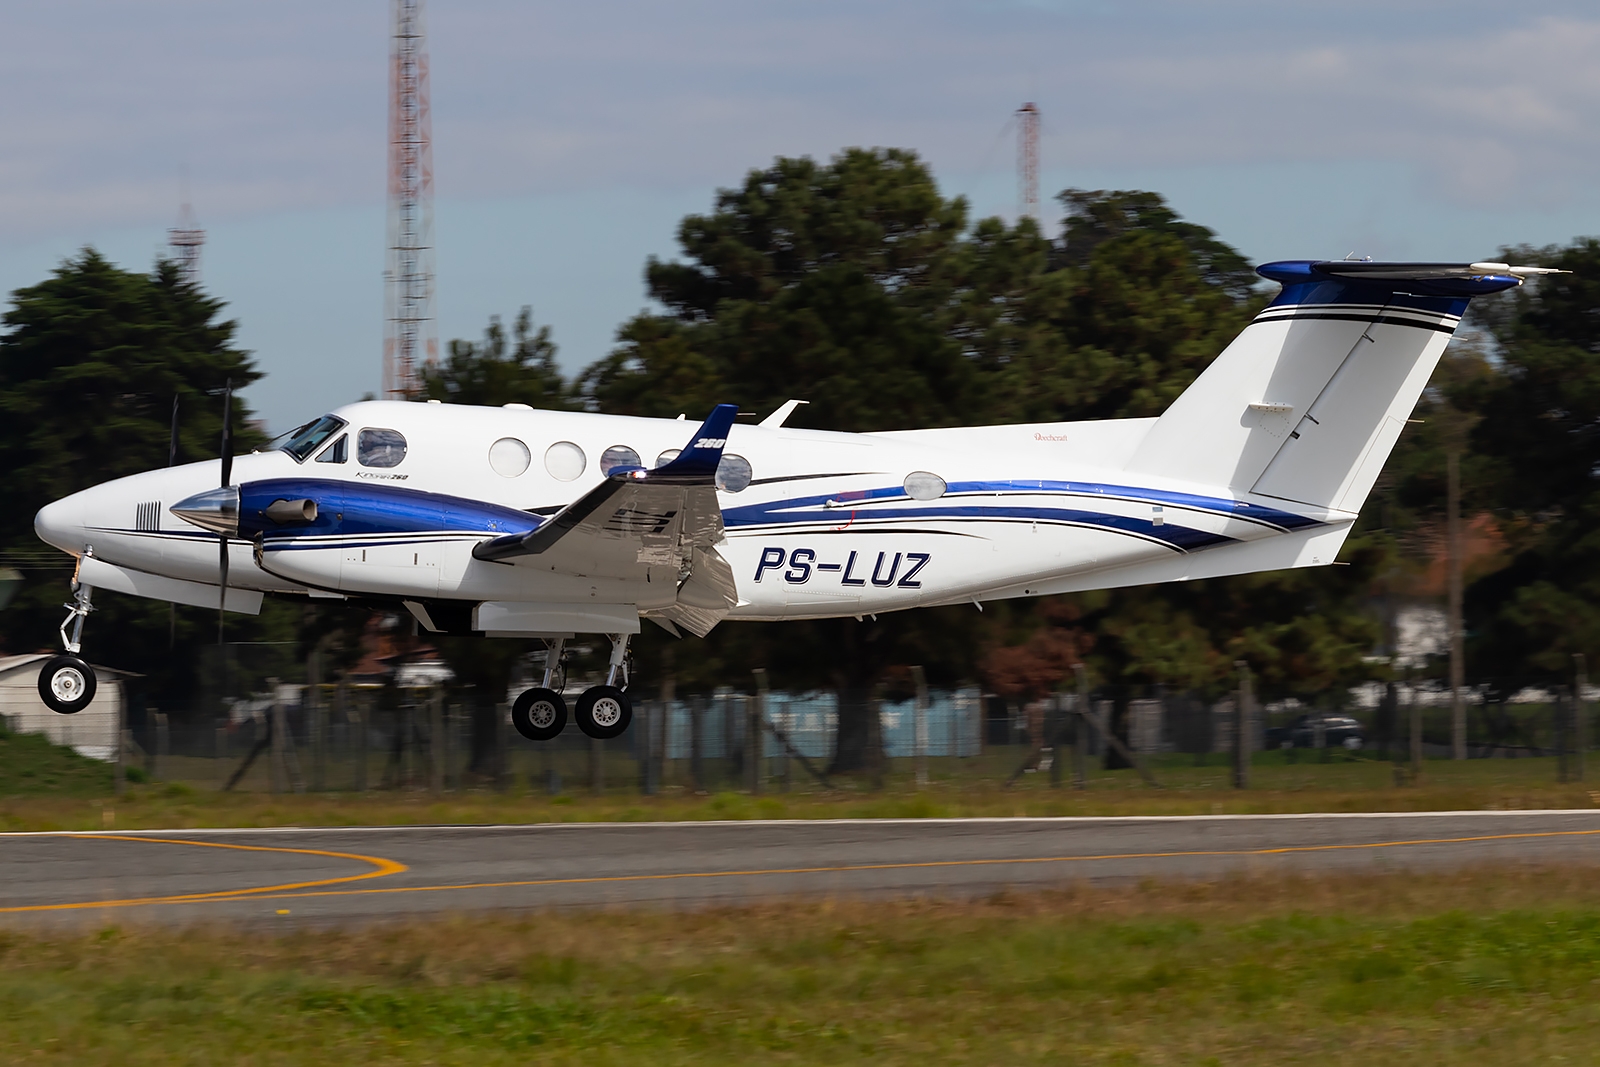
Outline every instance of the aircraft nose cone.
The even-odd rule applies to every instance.
[[[37,536],[48,544],[74,554],[81,553],[84,548],[84,525],[82,521],[83,505],[80,493],[49,503],[35,514],[34,528]]]
[[[169,509],[172,514],[192,524],[207,530],[228,536],[238,536],[239,490],[237,486],[227,486],[206,491],[189,497],[175,504]]]

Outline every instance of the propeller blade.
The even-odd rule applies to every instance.
[[[225,487],[230,485],[233,459],[233,450],[231,420],[231,377],[225,386],[221,447],[221,486]]]
[[[170,438],[169,447],[169,467],[177,465],[179,444],[179,395],[175,393],[172,405]]]
[[[231,416],[232,407],[231,400],[232,387],[230,377],[225,384],[221,445],[221,487],[225,488],[230,484],[233,459]],[[219,534],[220,554],[219,559],[220,593],[219,597],[218,646],[224,645],[225,625],[225,605],[228,588],[229,564],[229,539],[226,532]]]
[[[229,585],[229,544],[227,534],[221,534],[219,540],[220,552],[219,559],[220,587],[218,627],[218,646],[224,644],[225,615],[225,603]]]

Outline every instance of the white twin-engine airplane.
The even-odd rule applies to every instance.
[[[1546,270],[1486,262],[1468,265],[1287,261],[1258,269],[1283,291],[1159,418],[851,433],[785,428],[793,399],[756,425],[735,425],[736,406],[720,404],[691,435],[684,422],[580,413],[397,402],[356,402],[304,425],[277,450],[232,458],[225,429],[221,474],[206,461],[121,478],[46,505],[34,520],[40,538],[79,558],[60,655],[43,665],[38,688],[48,706],[67,714],[87,705],[96,684],[78,643],[94,587],[191,605],[256,614],[266,593],[402,604],[427,632],[544,638],[550,648],[543,683],[515,700],[512,721],[527,738],[551,739],[566,725],[566,703],[553,686],[565,641],[580,633],[606,634],[613,644],[608,677],[576,702],[577,725],[592,737],[617,737],[631,720],[626,649],[642,618],[703,636],[724,619],[763,621],[847,616],[1332,563],[1472,296],[1504,290]]]

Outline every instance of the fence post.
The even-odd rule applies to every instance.
[[[320,793],[326,788],[325,764],[326,760],[326,719],[321,690],[321,644],[313,648],[308,656],[306,694],[307,724],[311,749],[311,790]]]
[[[703,718],[705,698],[701,696],[693,696],[688,702],[690,717],[690,773],[692,788],[698,795],[706,793],[703,771]]]
[[[494,758],[495,790],[503,793],[508,787],[510,778],[507,727],[510,706],[502,702],[495,705],[495,754]]]
[[[768,674],[766,668],[755,668],[753,672],[756,690],[756,713],[762,729],[762,745],[773,714],[770,709]],[[782,737],[790,740],[779,745],[778,760],[778,775],[780,792],[787,793],[790,788],[790,774],[789,745],[792,741],[792,732],[786,719],[781,729]]]
[[[355,791],[362,793],[367,792],[370,736],[368,705],[370,701],[358,698],[350,702],[351,724],[355,762]],[[345,683],[341,681],[341,690]]]
[[[657,702],[643,701],[637,710],[641,718],[636,728],[639,751],[638,781],[641,795],[649,796],[657,794],[657,786],[653,779],[655,767],[654,749],[655,739],[655,721],[658,717]]]
[[[1250,671],[1247,662],[1240,660],[1235,663],[1239,673],[1235,715],[1234,788],[1245,789],[1250,787],[1251,728],[1250,724],[1251,716],[1252,691]]]
[[[917,665],[910,668],[915,690],[914,717],[914,749],[916,785],[918,789],[928,788],[928,710],[929,696],[923,666]]]
[[[1413,784],[1418,782],[1422,773],[1423,756],[1422,739],[1422,708],[1413,688],[1410,692],[1409,719],[1409,739],[1411,774],[1411,780]]]
[[[1076,718],[1073,751],[1073,789],[1078,790],[1086,789],[1086,776],[1087,761],[1086,746],[1089,733],[1087,728],[1090,693],[1085,667],[1082,663],[1074,664],[1077,690],[1075,706]]]
[[[1586,755],[1589,731],[1588,712],[1584,694],[1587,684],[1585,654],[1576,652],[1573,657],[1575,669],[1573,692],[1575,768],[1576,781],[1583,782],[1586,778]]]
[[[271,696],[268,713],[269,717],[268,729],[270,740],[269,762],[271,791],[275,794],[283,793],[286,789],[287,779],[285,756],[285,746],[287,729],[286,720],[279,697],[278,679],[268,677],[267,684]]]
[[[126,706],[127,702],[127,686],[119,682],[118,689],[114,777],[114,785],[115,795],[120,796],[124,794],[126,789],[126,763],[128,748],[127,740],[128,732],[126,728],[127,716]],[[20,718],[16,722],[20,727]]]
[[[435,794],[443,794],[445,787],[445,731],[442,687],[436,687],[429,700],[429,744],[430,766],[430,790]]]
[[[1050,741],[1049,785],[1053,789],[1059,788],[1061,784],[1061,748],[1065,731],[1063,729],[1064,720],[1062,695],[1058,691],[1051,694],[1049,709],[1050,720],[1046,727],[1046,734]]]
[[[170,772],[170,735],[167,714],[151,710],[150,716],[155,726],[155,754],[152,770],[152,778],[165,781]]]
[[[214,763],[217,773],[217,786],[219,791],[228,778],[228,731],[226,719],[217,719],[219,724],[214,731]]]
[[[666,670],[662,680],[660,698],[660,711],[656,725],[656,741],[653,746],[653,755],[655,762],[654,787],[658,790],[664,786],[666,776],[672,708],[675,701],[675,676],[671,670],[673,663],[672,651],[669,647],[663,657],[663,663]]]
[[[745,773],[747,790],[752,795],[760,795],[763,786],[762,759],[764,747],[764,731],[762,709],[762,694],[758,693],[751,696],[743,697],[745,709]]]

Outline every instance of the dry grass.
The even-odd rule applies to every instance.
[[[1417,875],[1241,878],[1210,885],[1147,884],[1120,889],[1072,888],[972,902],[797,903],[694,913],[602,912],[428,922],[351,931],[111,928],[75,936],[7,936],[0,940],[0,1058],[7,1062],[328,1064],[497,1063],[1030,1063],[1183,1064],[1596,1062],[1600,1057],[1600,888],[1594,868],[1564,867]]]

